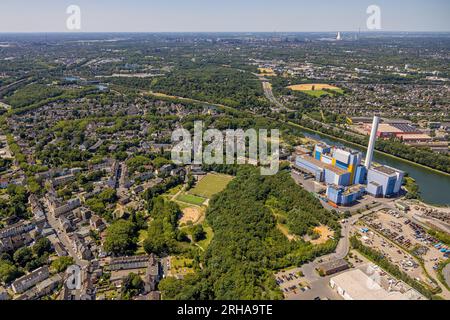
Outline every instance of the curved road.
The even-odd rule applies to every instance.
[[[345,258],[349,252],[350,248],[350,231],[351,225],[355,224],[360,218],[364,216],[372,213],[381,209],[378,207],[362,213],[355,215],[347,219],[345,223],[341,223],[341,237],[335,251],[333,253],[317,258],[313,261],[303,265],[301,268],[306,278],[310,280],[310,281],[319,280],[320,276],[315,272],[317,266],[322,263]]]

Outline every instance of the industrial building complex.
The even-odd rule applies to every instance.
[[[366,193],[376,197],[391,197],[396,195],[400,192],[404,176],[404,172],[387,166],[373,166],[372,162],[379,121],[378,117],[375,116],[372,127],[372,131],[367,154],[364,166],[362,163],[362,153],[351,149],[336,147],[332,147],[322,143],[315,146],[312,154],[305,154],[297,156],[295,160],[294,169],[309,174],[313,176],[316,181],[326,185],[326,197],[330,204],[348,206],[358,200],[362,195]]]

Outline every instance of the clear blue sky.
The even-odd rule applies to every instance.
[[[382,27],[383,31],[450,31],[450,0],[281,0],[104,0],[0,0],[0,32],[66,32],[66,8],[72,4],[80,5],[82,16],[81,32],[127,32],[228,31],[339,31],[366,30],[367,7],[374,3],[381,8]]]

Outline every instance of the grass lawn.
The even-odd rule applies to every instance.
[[[325,95],[332,95],[332,93],[322,90],[307,90],[305,91],[301,91],[304,93],[315,97],[319,97]],[[333,90],[334,92],[343,94],[343,90],[339,89],[335,90]]]
[[[335,86],[327,84],[302,84],[298,85],[294,85],[287,87],[290,89],[294,91],[300,91],[306,94],[316,97],[320,97],[324,95],[332,95],[332,93],[328,91],[328,92],[322,89],[326,89],[331,90],[334,92],[343,94],[344,92],[343,90]]]
[[[167,191],[164,195],[172,196],[178,193],[183,187],[182,185],[179,185]]]
[[[171,268],[169,272],[169,275],[175,276],[176,275],[184,275],[195,272],[194,271],[193,267],[192,269],[193,259],[186,258],[182,256],[171,256],[170,259],[170,264]]]
[[[205,201],[207,199],[200,197],[190,194],[181,194],[175,200],[199,206],[202,205]]]
[[[192,265],[193,261],[193,259],[186,258],[182,256],[172,256],[171,259],[171,267],[175,269],[185,268],[189,268],[189,265]]]
[[[212,228],[205,222],[204,221],[203,228],[206,233],[206,238],[198,242],[197,244],[205,250],[206,250],[210,243],[212,239],[214,234]]]
[[[189,194],[198,196],[210,199],[213,195],[218,193],[225,189],[228,184],[233,178],[232,176],[221,174],[212,174],[210,173],[198,182],[196,186],[192,189],[188,191]]]
[[[330,93],[323,90],[307,90],[305,91],[301,91],[304,93],[315,97],[319,97],[325,95],[331,95]]]
[[[147,230],[140,230],[139,232],[138,243],[137,245],[138,247],[136,251],[137,256],[138,255],[141,254],[145,254],[145,251],[143,246],[144,242],[147,237]]]

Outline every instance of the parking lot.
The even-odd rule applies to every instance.
[[[384,209],[366,217],[362,220],[374,230],[380,233],[397,245],[413,252],[423,260],[427,271],[433,278],[437,278],[436,270],[439,262],[444,260],[448,257],[448,253],[444,252],[448,249],[437,240],[428,234],[424,228],[408,218],[406,215],[395,210]],[[373,247],[386,254],[389,260],[398,265],[413,278],[418,278],[428,284],[434,286],[423,271],[419,272],[420,268],[416,267],[414,263],[409,262],[412,256],[396,246],[392,247],[392,243],[388,242],[380,236],[374,236],[369,232],[363,232],[359,228],[358,232],[369,239],[365,241],[373,241]]]
[[[337,293],[333,291],[329,285],[329,280],[330,276],[316,279],[311,281],[302,275],[301,268],[295,268],[280,272],[275,275],[276,280],[282,291],[286,300],[343,300]]]
[[[416,279],[420,279],[420,281],[427,282],[427,277],[415,259],[411,255],[392,243],[388,241],[384,238],[373,231],[370,230],[366,231],[366,229],[359,227],[355,227],[355,231],[361,236],[361,241],[367,246],[375,249],[383,254],[391,263],[396,264],[399,268],[405,272],[411,277]]]

